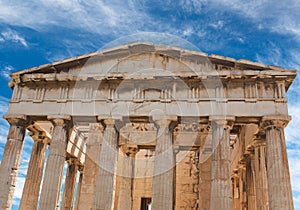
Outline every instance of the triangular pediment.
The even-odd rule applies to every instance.
[[[153,43],[138,43],[131,43],[87,54],[69,58],[40,66],[18,71],[11,74],[13,78],[26,74],[38,74],[61,73],[65,74],[71,71],[76,75],[80,71],[84,70],[88,74],[98,74],[110,72],[119,73],[127,73],[131,74],[138,71],[147,69],[150,70],[167,70],[173,72],[205,71],[206,70],[211,69],[219,71],[224,70],[284,70],[283,68],[274,66],[267,66],[263,64],[246,60],[238,60],[218,55],[211,55],[201,52],[183,49],[178,47],[152,44]]]

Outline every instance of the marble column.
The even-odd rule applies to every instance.
[[[210,209],[213,210],[219,209],[226,210],[232,210],[232,194],[231,171],[231,159],[230,136],[230,128],[229,123],[235,119],[230,119],[231,121],[216,118],[211,120],[212,126],[212,142],[213,152],[212,157],[211,180],[211,205]]]
[[[80,173],[78,184],[78,186],[76,195],[76,199],[75,210],[78,210],[79,208],[79,204],[81,196],[82,190],[81,192],[82,186],[83,174],[81,169],[79,169]]]
[[[119,196],[118,205],[118,209],[121,210],[132,210],[133,196],[133,188],[134,170],[135,156],[138,151],[138,149],[137,145],[126,145],[122,147],[123,152],[125,153],[120,161],[122,161],[121,166],[121,172],[120,177],[121,175],[120,186]]]
[[[266,133],[266,149],[267,171],[268,182],[269,206],[270,210],[294,210],[292,192],[290,180],[290,176],[287,155],[284,133],[284,128],[289,120],[288,118],[284,119],[280,117],[274,116],[268,117],[263,117],[263,125],[265,129]]]
[[[56,116],[52,117],[52,116],[47,119],[51,120],[54,126],[49,151],[43,183],[40,197],[39,210],[51,210],[58,209],[59,205],[59,200],[61,188],[64,169],[64,165],[66,158],[66,151],[69,133],[69,128],[68,123],[71,117],[65,116]]]
[[[233,209],[239,210],[240,208],[240,200],[239,185],[239,178],[240,180],[238,173],[237,171],[236,174],[235,172],[232,178],[233,180]]]
[[[103,136],[103,132],[104,128],[100,122],[95,123],[90,123],[86,145],[86,153],[85,162],[82,173],[82,182],[80,192],[80,196],[77,200],[77,205],[79,210],[93,209],[94,207],[96,188],[96,177],[99,170],[99,166],[101,147]]]
[[[10,124],[10,128],[6,144],[2,158],[0,169],[0,184],[1,188],[0,193],[0,209],[5,210],[11,209],[16,182],[21,156],[23,146],[23,142],[25,134],[27,123],[26,116],[21,115],[19,116],[6,116],[5,118]]]
[[[68,167],[65,181],[63,197],[62,204],[62,210],[69,210],[73,209],[74,200],[74,196],[76,184],[76,180],[78,168],[78,162],[76,158],[71,158],[67,160],[68,163]]]
[[[111,119],[107,119],[103,121],[105,122],[106,127],[104,131],[101,149],[100,156],[99,164],[99,168],[96,180],[95,204],[94,210],[113,210],[114,208],[115,187],[116,175],[117,160],[118,154],[118,135],[115,126],[115,120]]]
[[[253,151],[251,151],[248,156],[246,160],[246,177],[247,195],[247,209],[250,210],[257,210],[256,199],[255,179],[255,176],[253,168],[254,166],[254,156]]]
[[[35,133],[30,131],[29,135],[32,137],[34,141],[31,154],[30,161],[28,167],[26,178],[19,209],[34,210],[36,210],[37,206],[40,189],[43,173],[45,157],[46,150],[47,144],[49,141],[44,132],[39,132],[39,131]]]
[[[267,210],[269,209],[268,204],[268,185],[267,180],[266,159],[266,154],[265,141],[260,139],[256,139],[253,144],[254,148],[253,168],[255,176],[255,180],[256,200],[257,209],[260,210]]]
[[[160,209],[168,210],[173,210],[175,202],[174,193],[174,184],[175,166],[176,162],[175,161],[175,157],[173,148],[172,131],[170,131],[170,126],[171,120],[167,119],[159,119],[154,121],[158,125],[157,138],[155,152],[154,169],[152,193],[152,210],[162,210]]]

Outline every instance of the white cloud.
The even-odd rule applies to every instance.
[[[180,7],[187,12],[191,13],[192,12],[197,13],[201,13],[203,9],[203,7],[206,3],[207,5],[207,0],[181,0],[179,3]],[[173,0],[171,3],[174,4]]]
[[[185,36],[189,36],[194,33],[194,30],[190,27],[186,28],[183,32],[184,37]]]
[[[13,204],[15,205],[19,205],[19,201],[20,201],[22,195],[23,189],[25,182],[25,177],[22,177],[18,176],[17,178],[15,191],[14,193]]]
[[[0,157],[3,157],[2,156],[3,152],[7,138],[7,137],[9,126],[6,120],[4,120],[2,116],[5,114],[6,114],[8,106],[8,99],[4,97],[0,96],[0,149]],[[0,163],[1,161],[0,159]]]
[[[300,125],[300,109],[299,104],[295,104],[293,105],[289,105],[289,115],[293,116],[291,121],[288,125],[286,129],[286,139],[287,143],[293,145],[297,145],[299,148],[300,150],[300,135],[299,131]]]
[[[248,1],[244,0],[212,0],[213,7],[218,7],[228,11],[233,11],[242,16],[248,18],[252,20],[257,24],[257,28],[268,28],[278,33],[283,34],[291,34],[300,40],[300,5],[298,0],[292,0],[288,2],[283,1],[261,0],[252,0]]]
[[[6,30],[1,32],[1,36],[3,37],[0,37],[1,38],[0,41],[2,40],[2,42],[5,41],[11,41],[17,43],[19,43],[25,47],[28,47],[28,44],[24,37],[23,37],[16,32],[15,30],[8,29]]]
[[[52,26],[60,26],[70,28],[80,28],[84,30],[101,34],[125,33],[132,32],[137,32],[138,26],[142,26],[145,22],[150,23],[149,18],[143,11],[141,8],[137,8],[136,5],[142,5],[130,0],[124,1],[121,5],[119,1],[108,1],[104,2],[99,0],[95,1],[87,1],[73,0],[69,1],[63,0],[24,1],[17,1],[15,0],[9,1],[0,1],[0,20],[9,24],[25,26],[38,30],[46,30]]]
[[[211,23],[209,25],[214,28],[217,29],[222,29],[225,23],[225,22],[221,20],[217,20],[219,21]]]
[[[300,209],[300,193],[296,195],[294,195],[294,206],[295,210],[296,210]]]
[[[2,75],[5,79],[9,80],[10,78],[10,74],[13,73],[11,72],[15,70],[14,67],[10,66],[12,65],[6,65],[8,66],[4,66],[1,70],[1,77]]]

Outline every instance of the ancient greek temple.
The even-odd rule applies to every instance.
[[[11,209],[26,130],[32,138],[33,145],[19,210],[54,210],[58,209],[93,210],[256,210],[294,210],[293,204],[284,130],[290,119],[287,108],[286,92],[296,76],[296,71],[246,60],[241,60],[168,46],[145,43],[132,43],[12,73],[9,85],[14,90],[5,119],[9,122],[10,128],[0,167],[0,210]]]

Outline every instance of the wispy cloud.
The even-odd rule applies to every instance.
[[[0,42],[10,41],[16,43],[18,43],[24,46],[24,47],[28,47],[28,44],[24,37],[22,37],[17,31],[10,29],[8,29],[3,31],[2,30],[0,38]]]
[[[58,0],[28,1],[19,2],[14,1],[4,1],[6,0],[0,2],[0,20],[9,24],[29,27],[38,30],[47,30],[48,27],[55,26],[78,28],[88,31],[101,34],[111,34],[117,31],[123,33],[128,33],[131,29],[132,33],[139,26],[143,25],[145,21],[149,23],[149,18],[140,10],[136,6],[137,4],[130,0],[125,1],[121,4],[117,1],[110,1],[104,2],[99,0],[95,1],[88,1],[70,0],[72,1]]]
[[[10,78],[10,74],[15,70],[14,67],[11,66],[11,65],[7,65],[1,68],[1,71],[0,75],[6,79],[9,80]]]
[[[288,2],[282,1],[276,1],[276,3],[271,0],[252,0],[248,1],[232,0],[213,0],[212,3],[214,7],[218,7],[224,9],[228,11],[233,11],[242,16],[250,19],[254,21],[259,29],[265,28],[270,29],[278,33],[283,34],[291,34],[300,40],[300,4],[298,0],[292,0]],[[201,0],[198,1],[202,2]]]
[[[248,1],[230,0],[214,0],[210,1],[204,0],[181,0],[176,4],[170,0],[162,2],[157,0],[148,1],[130,0],[124,0],[121,4],[119,0],[104,1],[98,0],[94,1],[66,0],[19,1],[15,0],[4,0],[0,2],[0,21],[13,25],[26,26],[38,30],[46,30],[53,26],[79,28],[87,31],[104,35],[122,35],[130,33],[136,33],[142,30],[152,31],[156,29],[161,30],[160,27],[176,32],[176,25],[171,26],[171,22],[175,19],[173,14],[165,20],[161,20],[155,16],[155,12],[148,10],[149,5],[160,5],[160,9],[168,11],[174,9],[180,9],[182,16],[193,14],[198,15],[209,14],[212,10],[222,12],[229,11],[251,20],[256,24],[258,29],[267,28],[277,33],[286,34],[288,33],[300,38],[300,12],[300,5],[298,0],[292,0],[287,3],[278,1],[275,5],[273,0],[252,0]],[[211,22],[208,19],[207,24],[219,29],[224,26],[224,20],[218,20]],[[26,42],[19,40],[25,46]],[[172,26],[169,28],[165,27]]]

